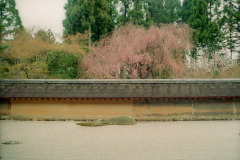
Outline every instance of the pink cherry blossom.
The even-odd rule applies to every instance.
[[[157,76],[157,73],[166,74],[171,77],[183,77],[188,73],[184,62],[185,52],[192,46],[190,38],[191,36],[191,29],[186,25],[177,25],[171,24],[163,26],[160,28],[153,26],[147,30],[143,28],[129,24],[125,26],[117,29],[109,36],[100,40],[100,41],[93,45],[90,53],[84,57],[83,64],[87,78],[94,79],[116,79],[129,78],[133,79],[148,78],[162,78]]]

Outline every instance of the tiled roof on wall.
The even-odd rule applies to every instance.
[[[208,97],[240,97],[240,79],[166,79],[162,80],[156,79],[127,80],[67,80],[12,80],[0,80],[0,98],[12,98],[16,97],[35,98],[166,98],[185,98]]]

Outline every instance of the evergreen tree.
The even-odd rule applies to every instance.
[[[16,10],[16,5],[15,0],[1,0],[0,5],[0,40],[1,41],[5,39],[6,37],[10,38],[7,36],[12,36],[13,33],[18,29],[23,29],[22,23],[20,18],[19,15],[17,8]]]
[[[181,10],[181,14],[182,22],[186,23],[190,23],[188,21],[189,17],[193,14],[192,6],[193,8],[193,0],[184,0],[182,6]]]
[[[207,50],[209,54],[209,58],[212,58],[212,54],[221,49],[221,44],[222,38],[220,18],[221,12],[219,12],[220,2],[219,0],[184,0],[181,14],[182,18],[182,21],[189,24],[193,29],[193,38],[195,42],[195,45],[199,48],[205,49]],[[193,55],[194,58],[197,55]]]
[[[83,4],[84,0],[77,0],[79,1],[73,0],[68,0],[64,7],[65,11],[66,9],[65,17],[66,15],[66,19],[63,20],[64,32],[64,34],[65,36],[73,34],[74,35],[78,32],[83,33],[86,29],[86,28],[83,23],[85,19],[84,18],[84,11]]]
[[[148,10],[148,6],[146,2],[146,0],[133,0],[133,9],[129,12],[130,20],[133,24],[137,24],[137,25],[149,27],[151,24],[150,17],[149,17],[150,15]]]
[[[116,10],[117,6],[118,0],[108,0],[108,4],[110,8],[111,23],[108,25],[112,26],[109,28],[114,28],[117,24],[117,19],[118,15],[117,8]]]
[[[82,22],[83,26],[85,29],[86,31],[88,27],[89,36],[88,40],[89,48],[91,47],[91,41],[92,37],[91,39],[92,33],[92,26],[95,22],[94,11],[95,5],[95,1],[93,0],[85,0],[83,4],[82,3],[83,7],[83,16],[81,20],[80,21]]]
[[[222,13],[220,9],[221,1],[219,0],[207,0],[208,6],[208,13],[207,26],[208,30],[207,45],[207,49],[209,53],[209,58],[211,58],[215,52],[222,49],[222,47],[223,35],[221,30],[222,28],[221,15]]]
[[[166,12],[168,19],[167,18],[167,23],[171,23],[180,21],[181,4],[180,0],[165,0],[165,4]]]
[[[134,24],[138,24],[143,25],[144,23],[144,14],[143,10],[144,2],[141,0],[133,0],[133,8],[130,12],[131,22]]]
[[[151,17],[156,24],[165,23],[170,23],[177,22],[180,20],[181,4],[180,0],[150,0],[149,3],[149,10]]]
[[[224,0],[224,7],[223,11],[224,15],[223,17],[224,27],[224,32],[226,39],[225,44],[227,48],[228,49],[230,50],[231,58],[232,59],[233,52],[238,52],[237,49],[237,45],[239,41],[239,37],[238,26],[239,21],[237,21],[237,9],[239,6],[237,8],[237,4],[240,2],[237,3],[237,0]]]
[[[156,24],[165,23],[166,19],[166,15],[164,5],[164,0],[150,0],[149,3],[149,8],[150,14],[152,19]]]
[[[237,0],[237,4],[236,9],[235,19],[237,26],[236,27],[237,33],[237,37],[236,37],[238,41],[237,42],[237,46],[240,46],[240,0]],[[238,58],[240,62],[240,48],[237,49],[238,54]]]
[[[118,17],[118,24],[119,26],[124,25],[127,23],[132,22],[133,24],[142,26],[149,27],[151,24],[151,19],[150,14],[148,8],[148,4],[147,0],[120,0],[120,3],[118,3],[118,6],[120,6],[120,13]]]
[[[237,26],[237,30],[239,33],[240,35],[240,0],[237,0],[237,5],[235,6],[236,10],[235,18]]]
[[[119,7],[120,5],[120,14],[118,18],[118,24],[120,25],[124,25],[128,22],[130,22],[130,16],[129,14],[131,10],[131,8],[133,5],[133,0],[120,0]]]
[[[73,0],[68,0],[68,1],[65,6],[66,12],[66,18],[63,22],[64,30],[64,35],[66,36],[72,34],[80,33],[84,33],[87,29],[89,32],[89,44],[91,47],[91,39],[93,38],[93,40],[97,40],[102,36],[107,33],[113,30],[114,24],[114,17],[111,17],[115,15],[114,10],[115,8],[113,6],[115,2],[114,1],[106,0],[77,0],[79,1]],[[92,34],[92,38],[91,37]]]
[[[94,40],[99,40],[101,37],[102,36],[112,31],[113,29],[113,24],[110,12],[111,11],[109,5],[108,1],[106,0],[95,0],[94,7],[94,11],[93,15],[95,19],[95,23],[93,25],[93,36]]]
[[[198,43],[195,43],[199,46],[205,47],[207,43],[207,38],[208,34],[207,29],[208,31],[207,24],[207,18],[208,20],[207,11],[207,2],[204,0],[193,0],[192,7],[192,13],[188,19],[188,22],[190,25],[194,30],[194,40]]]

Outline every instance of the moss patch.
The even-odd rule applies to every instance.
[[[78,125],[84,126],[95,127],[108,125],[106,123],[99,121],[95,121],[91,122],[85,122],[75,123]]]
[[[77,125],[85,126],[94,127],[109,125],[131,125],[136,124],[135,118],[134,120],[133,118],[126,116],[119,116],[121,117],[116,117],[110,118],[102,121],[96,120],[98,121],[89,122],[85,122],[77,123]]]
[[[131,125],[136,124],[135,118],[134,120],[133,118],[126,116],[121,116],[119,117],[114,117],[106,120],[106,123],[110,125]]]

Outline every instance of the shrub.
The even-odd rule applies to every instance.
[[[66,52],[60,51],[54,51],[48,54],[48,63],[47,61],[48,66],[48,70],[50,75],[55,78],[66,79],[73,79],[78,78],[78,61],[80,58],[75,55]]]
[[[133,118],[126,116],[121,116],[119,117],[114,117],[106,120],[105,122],[110,125],[131,125],[136,124],[135,118],[134,120]]]
[[[62,44],[54,43],[54,39],[53,34],[49,31],[40,30],[33,36],[32,30],[23,30],[18,32],[14,35],[14,39],[6,42],[7,43],[0,44],[0,78],[18,78],[22,79],[26,78],[31,79],[36,79],[59,78],[78,78],[83,76],[83,73],[81,69],[81,62],[82,56],[86,51],[88,49],[86,45],[80,44],[75,41],[74,40],[80,38],[72,36],[75,39]]]

